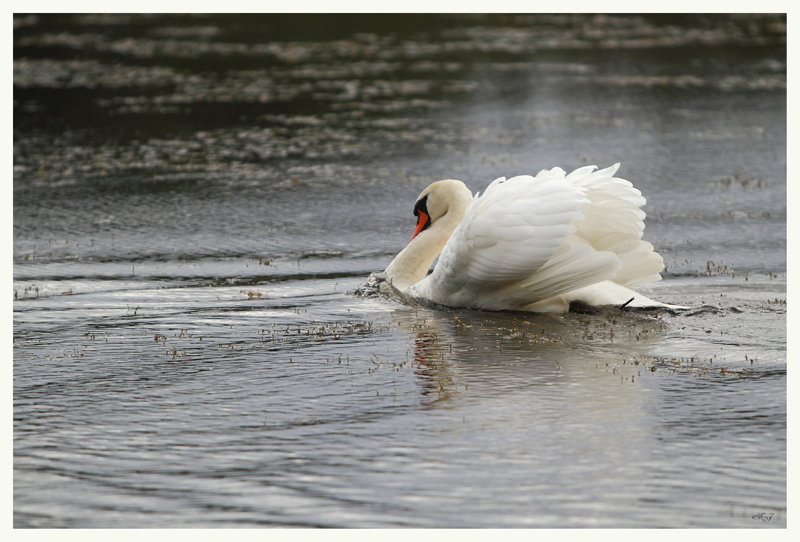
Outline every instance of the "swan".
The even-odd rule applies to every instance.
[[[630,287],[662,279],[663,260],[650,243],[642,240],[645,214],[640,208],[647,202],[629,181],[615,177],[618,164],[596,171],[596,166],[581,167],[568,175],[560,167],[541,171],[535,176],[525,175],[495,179],[482,194],[473,195],[463,182],[455,180],[437,181],[425,188],[415,202],[416,227],[409,243],[384,270],[385,280],[402,295],[450,307],[559,313],[568,312],[572,301],[596,307],[610,305],[647,308],[662,307],[677,309],[684,308],[654,301],[634,291]],[[429,275],[429,268],[438,256],[438,263]]]

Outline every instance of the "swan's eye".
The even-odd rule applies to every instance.
[[[415,203],[413,214],[418,217],[420,211],[425,213],[425,215],[429,215],[427,208],[428,194]]]

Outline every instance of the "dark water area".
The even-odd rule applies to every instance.
[[[14,15],[13,285],[14,527],[101,527],[786,527],[787,154],[786,17],[778,15]],[[647,197],[645,237],[666,260],[663,280],[636,289],[656,300],[693,307],[682,313],[605,310],[594,314],[549,315],[411,306],[362,286],[403,248],[414,230],[413,201],[430,182],[455,177],[477,192],[497,177],[614,164]]]

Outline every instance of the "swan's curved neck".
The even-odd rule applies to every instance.
[[[385,271],[385,276],[394,287],[402,291],[422,280],[426,275],[432,263],[439,255],[453,232],[461,221],[465,211],[472,200],[471,192],[464,187],[463,191],[457,191],[450,202],[446,213],[433,222],[430,227],[420,233],[398,254]]]

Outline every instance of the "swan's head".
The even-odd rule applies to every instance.
[[[424,190],[417,199],[414,206],[414,214],[417,218],[416,227],[412,236],[411,240],[450,212],[459,212],[455,223],[460,220],[462,215],[472,198],[471,193],[462,181],[452,180],[442,180],[431,184]]]
[[[417,218],[416,228],[410,242],[397,256],[385,270],[386,279],[396,288],[402,291],[424,279],[432,263],[439,255],[453,232],[461,221],[472,200],[472,193],[462,182],[454,180],[443,180],[431,184],[418,197],[414,206],[414,214]]]

